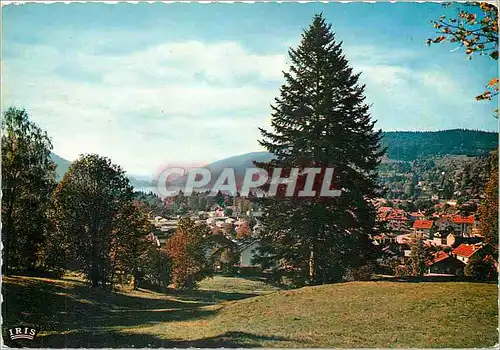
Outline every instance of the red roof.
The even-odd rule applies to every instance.
[[[481,245],[469,244],[462,243],[464,244],[460,244],[457,248],[452,251],[452,253],[459,256],[468,258],[473,255],[476,251],[480,249]]]
[[[413,225],[413,228],[418,229],[429,229],[432,227],[433,223],[433,221],[429,220],[416,220]]]
[[[394,208],[390,207],[381,207],[377,210],[380,212],[388,212],[392,210]]]
[[[475,222],[474,216],[463,217],[459,216],[455,216],[452,220],[452,222],[459,224],[474,224],[474,220]]]
[[[394,208],[388,207],[382,207],[378,209],[378,216],[379,216],[381,220],[385,220],[386,218],[393,209]]]
[[[447,259],[450,257],[447,253],[443,251],[440,251],[435,254],[434,254],[432,259],[426,263],[428,264],[426,265],[432,265],[439,262]]]
[[[401,220],[408,221],[409,219],[405,216],[401,214],[397,213],[391,213],[385,218],[388,220]]]

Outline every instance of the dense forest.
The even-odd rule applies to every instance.
[[[467,155],[472,156],[483,155],[498,147],[498,133],[472,130],[458,129],[432,132],[414,132],[408,131],[384,132],[381,145],[388,148],[386,156],[391,159],[410,161],[419,159],[430,156],[447,155]]]

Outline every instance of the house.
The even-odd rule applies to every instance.
[[[254,264],[252,260],[255,256],[257,252],[257,248],[261,247],[260,246],[260,244],[257,240],[242,246],[240,249],[240,266],[243,267],[254,267],[259,265]]]
[[[437,232],[433,235],[432,244],[436,246],[448,245],[447,237],[449,236],[446,231],[440,231],[442,232]]]
[[[373,237],[372,242],[374,245],[378,245],[383,244],[381,245],[390,244],[396,241],[395,237],[392,237],[384,234],[380,234]]]
[[[390,228],[395,231],[403,231],[407,229],[409,220],[406,215],[405,211],[400,209],[397,209],[390,211],[386,217],[385,216],[385,221],[387,221]]]
[[[415,234],[425,238],[431,238],[431,236],[433,232],[433,221],[431,220],[416,220],[413,224],[413,230]]]
[[[455,248],[464,243],[471,244],[475,244],[483,242],[483,238],[479,236],[465,237],[451,233],[447,235],[446,240],[446,245]]]
[[[416,241],[415,235],[413,234],[404,234],[402,235],[398,235],[396,238],[396,244],[398,245],[399,251],[403,256],[404,258],[408,258],[410,256],[411,252],[411,247]]]
[[[412,212],[409,214],[411,222],[413,222],[417,220],[421,220],[425,219],[425,215],[421,212],[420,211],[418,212]]]
[[[435,226],[438,231],[453,231],[453,227],[451,219],[452,218],[448,215],[444,215],[440,217],[435,221]]]
[[[161,244],[159,238],[152,232],[146,236],[147,241],[148,240],[158,247],[160,247]]]
[[[435,223],[436,226],[439,231],[443,231],[447,230],[455,232],[457,234],[464,236],[471,236],[475,224],[475,220],[474,216],[463,217],[459,215],[445,215],[438,219]]]
[[[377,211],[378,218],[382,221],[385,221],[387,217],[392,210],[394,208],[390,207],[384,206],[383,207],[379,207]]]
[[[387,246],[381,249],[381,252],[388,255],[389,256],[394,257],[398,255],[391,247],[390,245]]]
[[[459,232],[464,236],[470,236],[475,223],[475,219],[473,215],[466,217],[458,216],[454,216],[452,219],[453,229],[454,227],[455,232]]]
[[[220,269],[222,265],[222,261],[221,260],[223,252],[228,249],[231,250],[237,250],[237,242],[226,236],[221,234],[214,234],[209,237],[209,245],[205,249],[205,256],[210,259],[213,263],[216,269]]]
[[[464,263],[453,256],[443,251],[439,251],[433,255],[432,259],[427,262],[428,272],[430,274],[443,274],[462,275],[465,267]]]
[[[379,220],[387,223],[387,227],[395,231],[406,231],[408,227],[409,220],[405,211],[401,209],[395,209],[391,207],[384,206],[377,209],[377,215]]]
[[[483,258],[488,253],[485,247],[487,246],[482,243],[472,244],[462,243],[456,248],[452,251],[452,255],[456,257],[459,260],[466,264],[473,258]]]

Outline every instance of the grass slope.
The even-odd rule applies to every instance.
[[[143,290],[134,292],[126,291],[110,294],[92,291],[79,280],[59,280],[19,277],[5,277],[3,281],[4,303],[4,322],[7,327],[23,323],[39,324],[44,330],[36,340],[24,346],[53,347],[251,347],[479,347],[493,346],[498,340],[497,286],[493,284],[442,282],[415,283],[391,282],[359,282],[301,288],[296,290],[280,291],[259,281],[236,278],[219,277],[201,282],[201,290],[187,294],[170,291],[166,294]]]

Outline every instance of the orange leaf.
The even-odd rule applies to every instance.
[[[488,87],[493,87],[498,84],[499,80],[498,78],[493,78],[493,80],[492,78],[488,84]]]

